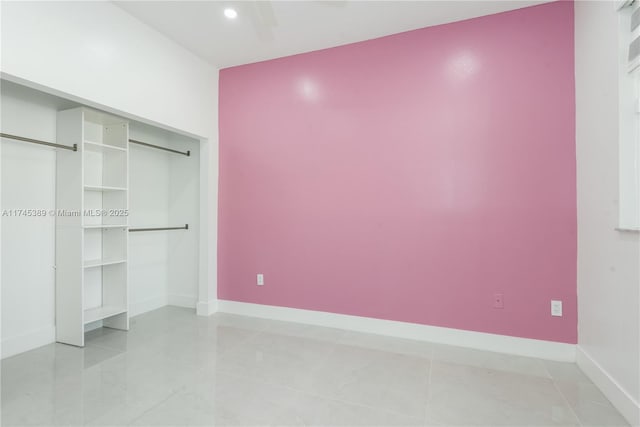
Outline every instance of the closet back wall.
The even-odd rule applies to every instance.
[[[571,343],[576,343],[576,197],[573,2],[559,2],[438,26],[316,52],[220,70],[220,98],[219,299],[324,311]],[[551,299],[564,301],[564,317],[550,317]],[[495,293],[504,294],[504,309],[492,308]],[[256,273],[265,274],[265,287],[256,287]]]
[[[130,227],[160,227],[169,225],[169,185],[170,181],[169,170],[169,157],[165,152],[136,145],[129,144],[130,176],[130,212],[129,223]],[[168,304],[169,285],[168,278],[169,265],[168,261],[169,236],[167,232],[139,232],[129,234],[129,273],[131,313],[133,315],[163,306]],[[131,124],[130,129],[130,138],[160,145],[156,134],[145,127],[141,128]]]
[[[55,338],[55,311],[54,307],[55,285],[55,217],[3,216],[0,239],[2,247],[1,267],[2,297],[2,356],[11,355],[42,342],[52,342]],[[55,150],[32,144],[3,139],[1,145],[1,174],[0,203],[2,210],[25,209],[55,209]],[[55,142],[56,132],[56,112],[58,108],[72,108],[75,104],[66,105],[49,96],[41,95],[34,91],[22,90],[19,86],[1,81],[1,116],[2,132]]]
[[[190,157],[130,143],[130,161],[131,215],[128,222],[132,228],[167,227],[189,225],[189,230],[136,232],[130,234],[129,240],[131,265],[130,278],[133,305],[131,313],[136,314],[168,304],[185,307],[195,308],[198,297],[198,274],[199,262],[198,251],[200,226],[199,221],[199,172],[200,158],[199,141],[139,123],[132,123],[130,127],[130,138],[185,152],[190,150]]]

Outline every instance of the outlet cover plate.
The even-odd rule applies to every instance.
[[[562,317],[562,301],[560,300],[551,300],[551,315],[555,317]]]
[[[496,293],[495,295],[494,293],[494,298],[493,307],[499,309],[505,308],[504,307],[504,297],[502,293]]]

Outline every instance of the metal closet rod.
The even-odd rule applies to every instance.
[[[74,151],[78,151],[77,144],[73,144],[73,146],[71,146],[44,141],[5,133],[0,133],[0,137],[5,138],[47,146],[51,147],[64,149]],[[190,156],[190,150],[184,152],[164,147],[151,144],[136,140],[130,139],[129,138],[129,142],[174,153],[183,155]]]
[[[159,149],[178,154],[181,154],[186,156],[190,156],[190,150],[184,152],[164,147],[144,142],[132,139],[129,139],[129,142],[149,147]]]
[[[0,137],[5,138],[26,142],[58,148],[65,149],[73,151],[77,151],[77,144],[73,144],[73,146],[63,145],[35,139],[14,135],[4,133],[0,133]]]
[[[129,232],[134,232],[153,231],[176,230],[188,230],[190,225],[186,224],[182,227],[170,227],[150,228],[129,228]]]

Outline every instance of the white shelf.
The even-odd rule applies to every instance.
[[[89,141],[85,141],[84,144],[86,150],[90,151],[103,152],[106,150],[113,150],[118,151],[125,152],[128,150],[127,149],[120,147],[119,147],[112,145],[104,144],[96,142]]]
[[[128,310],[124,307],[110,306],[102,306],[96,308],[88,309],[84,310],[84,324],[86,324],[107,318],[113,316],[124,313]]]
[[[127,262],[126,258],[121,258],[117,259],[99,259],[85,260],[84,263],[84,268],[88,268],[104,266],[123,263]]]
[[[85,185],[84,188],[87,191],[104,191],[102,192],[111,191],[127,191],[127,189],[123,187],[100,186],[87,185]]]
[[[127,122],[120,118],[81,107],[57,112],[56,139],[62,141],[79,141],[81,156],[71,151],[56,155],[56,204],[59,209],[80,212],[84,215],[56,218],[56,255],[58,259],[56,271],[56,341],[82,347],[85,343],[84,324],[104,319],[104,326],[122,330],[129,330],[128,304],[128,220],[125,215],[129,209],[128,147],[129,131]]]

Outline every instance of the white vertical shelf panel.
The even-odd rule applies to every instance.
[[[84,325],[102,319],[104,326],[127,330],[129,326],[128,305],[128,219],[126,215],[129,206],[128,147],[128,123],[122,119],[84,108],[58,112],[58,140],[78,144],[79,152],[58,153],[57,208],[80,212],[77,216],[58,217],[56,221],[56,252],[57,256],[56,293],[57,341],[78,346],[84,346]]]
[[[65,216],[57,215],[56,220],[56,341],[77,346],[84,346],[84,334],[83,305],[84,297],[82,264],[83,260],[83,232],[81,215]],[[78,152],[58,150],[56,154],[57,177],[56,182],[56,209],[71,212],[81,212],[83,205],[83,178],[82,167],[83,113],[82,108],[58,112],[57,123],[57,141],[68,145],[77,144],[79,148]]]

